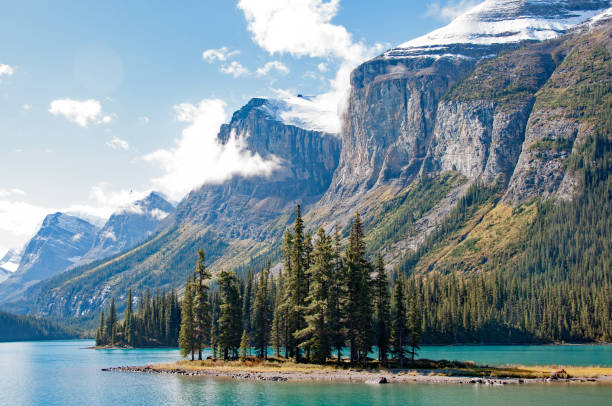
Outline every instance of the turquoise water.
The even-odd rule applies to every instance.
[[[69,341],[0,343],[0,405],[271,405],[476,405],[582,405],[611,405],[612,385],[592,384],[548,384],[494,387],[475,385],[446,385],[424,384],[381,385],[313,383],[278,383],[246,382],[218,379],[109,372],[102,372],[100,368],[123,365],[140,365],[152,362],[174,361],[180,358],[179,351],[164,349],[112,350],[89,350],[83,348],[92,345],[92,341]],[[453,347],[426,347],[421,355],[438,359],[440,354],[453,354],[449,358],[461,358],[490,363],[525,362],[512,360],[514,356],[541,361],[532,362],[542,364],[557,354],[577,365],[601,364],[610,366],[611,346],[544,346],[540,347],[518,346],[504,347],[457,346]]]

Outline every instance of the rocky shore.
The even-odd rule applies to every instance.
[[[295,371],[260,371],[248,370],[240,371],[209,368],[201,369],[162,368],[148,365],[149,366],[125,366],[101,369],[104,371],[123,372],[209,377],[235,379],[240,380],[282,382],[288,381],[297,382],[345,382],[378,384],[395,383],[422,383],[445,384],[479,384],[500,386],[510,384],[521,384],[559,382],[573,383],[578,382],[610,382],[609,377],[575,378],[507,378],[452,376],[451,371],[443,370],[391,370],[379,371],[357,370],[328,370],[303,372]]]

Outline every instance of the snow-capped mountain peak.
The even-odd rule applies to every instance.
[[[610,0],[486,0],[460,16],[447,25],[430,33],[404,43],[392,50],[387,52],[387,56],[398,56],[399,51],[419,48],[442,47],[458,44],[486,45],[515,43],[527,40],[541,41],[551,39],[563,34],[568,30],[600,14],[610,8]]]

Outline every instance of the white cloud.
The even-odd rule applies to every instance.
[[[260,76],[264,76],[269,74],[272,70],[276,70],[278,72],[282,74],[288,74],[290,71],[288,67],[283,63],[279,61],[271,61],[267,63],[262,67],[257,69],[257,75]]]
[[[106,145],[114,150],[121,149],[126,151],[129,150],[129,143],[125,140],[119,138],[115,136],[106,142]]]
[[[245,139],[249,134],[233,134],[225,145],[218,142],[217,135],[221,124],[227,121],[228,115],[225,102],[217,99],[204,99],[197,105],[186,103],[175,106],[176,119],[187,124],[182,133],[181,137],[174,148],[157,150],[145,156],[144,160],[158,165],[164,172],[162,176],[152,180],[155,188],[163,191],[174,199],[179,199],[192,189],[205,183],[213,183],[225,181],[235,175],[249,176],[270,174],[273,170],[279,167],[279,160],[274,157],[263,158],[257,154],[253,154],[245,149]]]
[[[23,110],[26,111],[30,110],[32,109],[32,105],[30,104],[23,104],[22,107]]]
[[[0,198],[2,198],[12,196],[25,196],[26,192],[21,189],[17,188],[7,189],[0,188]]]
[[[108,209],[107,212],[109,216],[116,208],[126,206],[137,200],[144,198],[151,191],[136,191],[124,189],[121,189],[117,191],[113,191],[109,190],[112,185],[108,182],[99,182],[90,189],[89,196],[91,202],[94,206]]]
[[[222,73],[229,74],[235,77],[235,78],[248,75],[250,73],[248,69],[238,62],[237,61],[233,61],[229,64],[228,64],[221,66],[220,70]]]
[[[425,15],[428,17],[434,17],[443,21],[450,21],[474,7],[482,2],[481,0],[453,0],[443,3],[437,1],[429,4]]]
[[[100,227],[112,213],[122,208],[133,207],[133,202],[141,199],[148,195],[151,191],[134,192],[126,189],[112,190],[112,185],[106,182],[99,182],[90,189],[88,202],[81,204],[75,204],[68,207],[46,207],[24,202],[25,192],[19,189],[0,189],[0,247],[19,247],[26,243],[34,234],[40,226],[46,215],[57,212],[62,212],[82,218]]]
[[[152,210],[151,209],[150,216],[156,219],[161,221],[169,215],[169,213],[157,208],[156,208]]]
[[[322,72],[324,72],[328,71],[328,67],[326,63],[319,63],[317,66],[318,70]]]
[[[331,90],[310,100],[319,106],[316,110],[329,112],[325,117],[326,122],[321,124],[328,128],[334,128],[337,133],[340,129],[340,113],[344,110],[350,84],[350,73],[358,64],[382,51],[386,45],[378,44],[370,47],[361,42],[355,42],[345,27],[331,22],[339,10],[340,0],[332,0],[325,2],[321,0],[240,0],[237,7],[243,11],[247,21],[249,30],[255,43],[272,55],[277,54],[289,54],[296,57],[335,58],[340,61],[340,66],[335,76],[330,82]],[[335,123],[329,123],[329,115],[335,115]]]
[[[225,45],[220,48],[216,49],[209,49],[204,51],[202,55],[203,60],[207,61],[208,63],[212,63],[218,61],[224,62],[230,59],[235,56],[239,55],[240,51],[237,50],[231,51]]]
[[[14,198],[4,198],[0,199],[0,245],[14,248],[23,245],[34,233],[42,221],[45,215],[51,212],[49,209],[22,201]]]
[[[69,121],[77,124],[83,127],[87,127],[90,123],[99,124],[107,124],[111,122],[115,116],[113,115],[104,115],[102,112],[102,107],[99,101],[94,99],[90,99],[83,101],[68,99],[58,99],[53,101],[52,101],[48,111],[55,116],[63,116]]]
[[[3,76],[10,76],[14,74],[15,70],[15,68],[7,64],[0,64],[0,78]]]

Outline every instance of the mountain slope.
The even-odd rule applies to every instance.
[[[250,253],[256,256],[274,249],[286,225],[292,218],[295,207],[299,202],[307,207],[317,201],[327,189],[338,160],[340,143],[336,135],[289,124],[278,115],[278,102],[262,99],[252,99],[249,103],[235,113],[229,123],[221,127],[218,137],[219,143],[227,143],[233,138],[244,144],[246,151],[261,156],[264,160],[277,162],[278,167],[267,176],[237,176],[221,184],[206,184],[191,192],[159,226],[164,229],[136,247],[113,257],[93,262],[65,272],[28,290],[24,299],[6,306],[13,310],[23,312],[34,305],[37,313],[67,316],[93,317],[95,311],[108,303],[111,296],[122,298],[130,286],[137,292],[147,287],[180,288],[193,270],[196,250],[203,247],[207,254],[207,262],[213,270],[241,265],[250,260]]]
[[[281,169],[266,177],[237,177],[218,185],[205,185],[191,192],[163,223],[168,229],[126,253],[61,274],[29,291],[23,306],[41,314],[89,317],[112,297],[123,298],[128,288],[179,287],[193,268],[195,250],[201,246],[207,250],[210,269],[241,269],[277,259],[280,238],[298,203],[304,203],[305,221],[311,227],[339,225],[342,232],[357,209],[364,221],[369,253],[383,252],[389,267],[399,266],[411,273],[444,273],[483,274],[529,263],[530,259],[521,255],[521,247],[532,247],[538,237],[533,227],[548,221],[551,210],[537,201],[564,198],[596,199],[600,211],[609,212],[609,192],[584,181],[588,161],[605,168],[610,153],[602,139],[609,139],[612,128],[606,123],[612,109],[610,97],[612,20],[601,13],[597,20],[568,29],[586,17],[577,18],[564,25],[548,41],[490,41],[486,43],[455,43],[427,48],[419,46],[392,50],[357,67],[351,77],[352,88],[340,138],[287,123],[278,112],[278,103],[256,98],[234,114],[231,122],[219,131],[220,143],[239,136],[251,152],[283,164]],[[559,2],[536,0],[484,2],[488,5],[516,5],[512,13],[498,13],[495,21],[515,21],[522,10],[551,22],[556,14],[566,22],[568,13],[590,16],[608,6],[608,2],[578,1]],[[579,251],[587,256],[602,255],[602,264],[609,263],[610,251],[604,240],[591,238]],[[580,224],[584,233],[604,227],[590,217]],[[563,267],[556,262],[547,275],[561,275]],[[598,175],[599,187],[608,179]],[[558,5],[558,14],[550,13],[554,4]],[[577,273],[585,272],[585,267],[574,267]],[[553,282],[543,277],[542,286]],[[600,271],[592,280],[601,281]],[[547,238],[556,238],[547,230]]]
[[[78,263],[83,264],[98,259],[104,258],[131,248],[151,236],[163,220],[174,211],[174,206],[158,193],[152,191],[149,195],[124,207],[113,213],[97,235],[91,248]]]
[[[48,278],[77,262],[88,252],[91,247],[99,229],[93,225],[79,218],[58,212],[47,216],[36,234],[25,247],[20,264],[16,272],[0,285],[0,302],[18,298],[25,288],[37,282]]]

